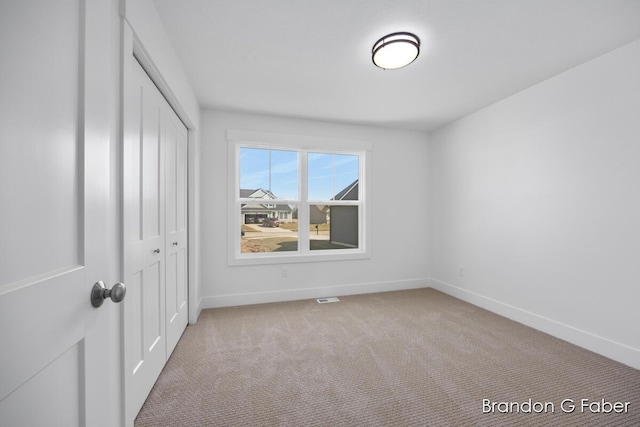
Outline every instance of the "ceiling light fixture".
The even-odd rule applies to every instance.
[[[373,46],[372,51],[372,60],[375,65],[383,69],[396,69],[401,68],[413,62],[419,54],[420,46],[420,40],[416,35],[406,32],[395,32],[387,35],[378,40]]]

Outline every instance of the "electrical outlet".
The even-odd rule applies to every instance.
[[[460,266],[459,265],[458,273],[459,277],[464,277],[465,275],[466,269],[464,267]]]
[[[281,276],[284,277],[288,277],[288,271],[286,267],[283,267],[281,270]]]

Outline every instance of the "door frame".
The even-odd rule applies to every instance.
[[[122,71],[121,88],[121,155],[120,164],[125,166],[124,153],[126,114],[127,108],[124,104],[128,98],[124,92],[131,86],[133,77],[135,60],[139,63],[148,75],[187,129],[187,216],[188,238],[188,304],[189,324],[194,324],[199,314],[197,296],[197,240],[197,184],[197,148],[196,129],[193,121],[182,106],[180,101],[163,76],[163,73],[131,26],[126,16],[122,17],[122,39],[121,62]],[[122,372],[122,403],[125,425],[131,425],[137,414],[130,414],[129,404],[127,400],[127,386],[125,366],[125,331],[127,326],[124,321],[124,309],[121,314],[121,332],[122,347],[121,362],[123,367]],[[121,226],[124,227],[124,198],[126,193],[123,178],[121,184]],[[126,252],[124,246],[125,242],[121,238],[121,274],[125,276],[124,268],[126,264],[124,258]],[[126,7],[122,14],[126,15]],[[124,175],[124,167],[120,175]]]

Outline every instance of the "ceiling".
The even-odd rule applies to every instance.
[[[433,130],[640,37],[640,0],[262,0],[153,0],[167,32],[191,82],[201,107],[425,131]],[[414,63],[402,69],[385,71],[374,66],[371,60],[371,47],[380,37],[395,31],[409,31],[419,36],[422,42],[420,55]]]

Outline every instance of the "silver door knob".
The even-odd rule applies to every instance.
[[[91,293],[91,303],[93,307],[100,307],[103,303],[105,299],[110,298],[113,302],[117,303],[122,301],[126,294],[126,286],[122,283],[116,283],[111,289],[107,289],[103,281],[99,281],[94,284]]]

